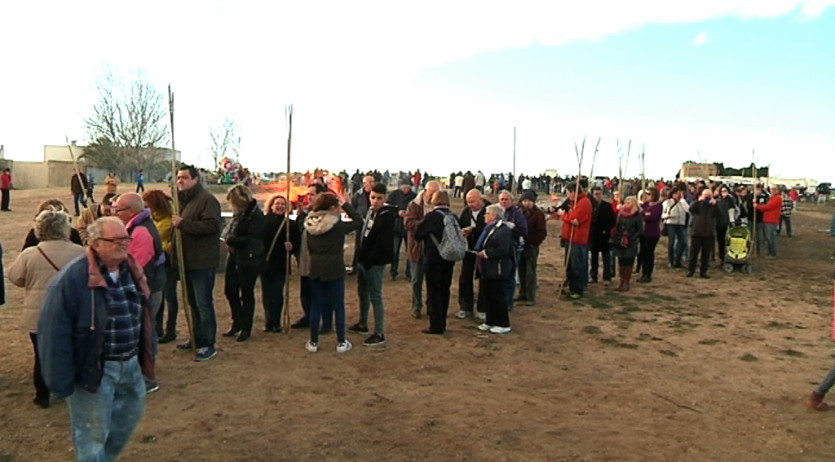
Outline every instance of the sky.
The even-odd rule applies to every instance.
[[[175,142],[185,161],[211,168],[210,130],[229,118],[240,126],[240,163],[256,172],[286,170],[286,104],[294,105],[291,169],[414,170],[445,176],[454,171],[539,173],[551,168],[565,175],[618,175],[672,178],[685,160],[723,163],[727,166],[769,165],[775,176],[835,181],[835,0],[584,1],[444,1],[400,2],[371,0],[302,2],[208,1],[199,2],[82,0],[74,2],[4,2],[0,8],[0,139],[7,159],[42,160],[44,144],[63,144],[65,137],[87,143],[84,121],[97,101],[96,82],[107,69],[125,77],[140,72],[165,95],[170,83],[175,94]],[[574,149],[586,139],[581,165]]]

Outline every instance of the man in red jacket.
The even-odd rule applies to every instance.
[[[778,186],[774,185],[771,188],[772,196],[766,204],[756,205],[756,209],[764,214],[762,222],[764,236],[767,243],[768,249],[767,259],[775,259],[777,256],[776,230],[780,223],[780,218],[782,210],[782,197]]]
[[[570,250],[568,257],[567,275],[569,286],[569,298],[576,299],[581,298],[588,283],[589,272],[588,265],[588,245],[591,226],[592,212],[592,207],[588,196],[584,193],[581,185],[578,189],[576,184],[569,184],[567,188],[568,199],[571,200],[572,206],[568,213],[561,209],[557,213],[563,218],[562,239],[569,242]]]
[[[0,211],[5,211],[10,212],[10,190],[13,189],[12,177],[9,168],[5,168],[0,176],[0,192],[2,192],[2,198],[0,201]]]

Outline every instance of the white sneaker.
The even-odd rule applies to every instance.
[[[464,319],[468,317],[472,317],[472,312],[465,311],[463,310],[459,310],[456,314],[456,318],[460,319]]]
[[[318,343],[313,343],[309,341],[307,341],[305,345],[306,350],[312,353],[314,353],[318,351]]]
[[[486,313],[480,312],[479,311],[476,315],[476,317],[478,320],[485,321],[486,319]]]
[[[486,331],[490,331],[493,326],[491,326],[485,323],[478,325],[477,328],[478,330],[486,332]]]
[[[511,327],[506,327],[494,326],[489,329],[490,333],[499,334],[507,334],[511,332]]]
[[[352,344],[347,339],[342,343],[338,343],[336,347],[336,351],[339,353],[344,353],[350,351],[352,348]]]

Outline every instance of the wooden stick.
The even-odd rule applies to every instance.
[[[192,348],[195,352],[197,348],[192,317],[191,308],[188,303],[186,271],[185,268],[182,244],[182,235],[179,227],[174,227],[174,235],[178,269],[180,280],[182,305],[186,308],[184,310],[189,332],[189,341]],[[174,131],[174,95],[169,84],[168,90],[171,139],[172,158],[171,162],[172,166],[172,212],[174,216],[180,215],[180,208],[177,184],[177,175],[179,168],[177,164]]]
[[[557,300],[559,300],[568,278],[568,267],[570,260],[570,256],[572,248],[572,243],[576,227],[569,222],[564,222],[563,226],[567,225],[571,226],[570,231],[569,241],[566,247],[566,256],[564,264],[564,271],[565,275],[558,289],[557,296]],[[572,204],[572,208],[576,208],[579,197],[579,192],[582,168],[582,164],[584,155],[585,137],[584,138],[580,150],[578,150],[577,144],[575,139],[575,152],[578,162],[578,174],[576,178],[574,194],[575,194],[575,198]]]
[[[596,162],[596,158],[599,150],[599,146],[601,142],[601,137],[599,137],[593,154],[592,160],[592,164],[589,177],[589,181],[592,181],[594,177],[593,175],[595,162]]]
[[[292,104],[285,108],[288,129],[287,146],[287,170],[285,179],[287,196],[287,206],[285,210],[285,218],[284,223],[288,223],[285,228],[286,236],[285,242],[290,242],[290,228],[289,219],[291,182],[290,184],[291,166],[291,155],[292,123],[293,108]],[[290,283],[289,278],[291,257],[290,252],[285,252],[285,282],[284,291],[285,289],[283,316],[283,329],[285,334],[289,334],[290,330],[290,316],[289,312],[290,300]]]

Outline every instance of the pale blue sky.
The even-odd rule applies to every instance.
[[[1,6],[0,140],[9,159],[41,159],[43,144],[62,144],[65,135],[86,142],[82,121],[92,110],[95,79],[105,65],[127,72],[141,67],[163,93],[170,82],[176,94],[177,145],[186,160],[209,167],[209,128],[229,116],[241,125],[243,163],[258,171],[285,169],[284,104],[295,106],[293,168],[415,169],[446,175],[452,170],[511,171],[512,131],[518,126],[517,171],[529,173],[555,168],[562,173],[577,173],[573,141],[588,137],[583,173],[590,174],[593,143],[602,136],[594,174],[617,175],[616,139],[634,141],[627,174],[640,174],[636,150],[646,145],[646,175],[672,177],[683,160],[722,161],[727,166],[748,165],[753,159],[783,176],[835,180],[835,3],[831,0],[697,1],[582,2],[519,1],[512,5],[493,2],[288,2],[144,2],[141,11],[131,2],[86,0]]]

